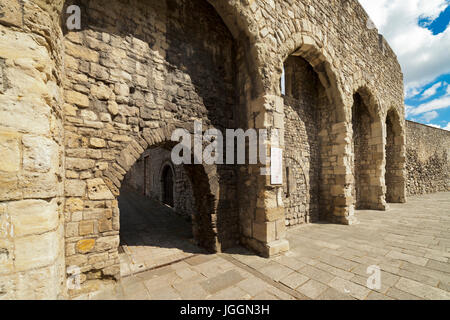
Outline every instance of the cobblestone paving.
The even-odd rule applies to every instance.
[[[227,253],[210,255],[198,254],[168,266],[125,277],[115,291],[105,291],[89,295],[91,299],[252,299],[260,300],[271,299],[363,299],[371,300],[390,299],[450,299],[450,192],[410,198],[405,205],[393,204],[387,212],[369,211],[358,211],[357,216],[360,223],[352,226],[328,224],[313,224],[290,229],[287,235],[292,249],[287,254],[269,259],[265,259],[254,255],[242,248],[234,249]],[[367,268],[374,265],[381,268],[381,289],[371,290],[367,286]]]

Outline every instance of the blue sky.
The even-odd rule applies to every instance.
[[[406,118],[410,120],[445,129],[450,131],[450,0],[359,0],[366,10],[381,34],[383,34],[397,55],[404,74],[405,90],[405,104],[407,113]]]

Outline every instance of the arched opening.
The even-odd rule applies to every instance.
[[[163,169],[161,178],[162,190],[162,202],[167,205],[171,207],[174,207],[174,176],[172,167],[169,165],[167,163]]]
[[[285,176],[283,180],[284,184],[284,197],[283,201],[285,209],[286,226],[292,226],[304,223],[319,221],[320,178],[321,164],[319,133],[321,129],[320,116],[327,104],[327,96],[318,76],[311,65],[303,57],[291,55],[285,60],[281,91],[284,99],[284,141],[285,145],[284,158]]]
[[[153,158],[146,150],[158,148],[170,149],[164,142],[169,141],[174,128],[191,128],[195,119],[202,122],[204,131],[213,127],[223,131],[237,125],[236,80],[238,72],[236,65],[238,48],[233,37],[217,12],[207,1],[197,0],[132,1],[95,1],[65,1],[65,7],[75,4],[81,7],[82,19],[81,30],[64,30],[65,76],[64,86],[66,107],[65,128],[66,137],[67,183],[74,186],[73,201],[77,203],[76,214],[67,214],[66,242],[68,267],[74,260],[83,271],[83,286],[93,279],[120,279],[121,259],[117,254],[120,241],[124,242],[127,224],[130,236],[146,227],[140,224],[155,201],[161,201],[162,192],[157,193],[157,198],[153,198],[151,186],[143,177],[152,173],[150,166]],[[235,245],[239,238],[239,216],[238,201],[229,201],[237,198],[235,167],[222,165],[207,169],[202,165],[174,166],[172,174],[173,194],[173,206],[165,206],[165,210],[171,210],[189,225],[190,238],[211,252]],[[181,245],[167,242],[165,237],[154,234],[133,240],[137,247],[148,244],[167,249],[176,248]],[[172,223],[154,223],[162,232],[165,228],[173,235],[177,233]],[[135,211],[143,208],[135,221],[123,221],[128,211]],[[189,179],[191,187],[179,185],[181,168]],[[163,168],[159,167],[155,178],[161,187],[161,175]],[[93,195],[83,191],[88,188],[93,191]],[[126,201],[128,191],[133,200]],[[187,200],[180,200],[179,195],[184,195]],[[166,187],[170,180],[166,174]]]
[[[355,183],[354,198],[356,203],[355,208],[358,209],[364,209],[369,207],[370,199],[370,192],[369,188],[370,184],[369,146],[370,128],[372,121],[370,114],[359,93],[354,94],[354,102],[352,112],[353,142],[354,164],[353,166]]]
[[[199,214],[196,205],[194,190],[188,173],[184,165],[172,165],[170,145],[165,144],[149,148],[145,151],[127,173],[122,183],[118,200],[120,211],[120,245],[119,254],[122,268],[121,272],[123,276],[175,262],[204,251],[196,244],[201,242],[204,247],[203,234],[193,234],[198,230],[208,229],[211,225],[196,225],[203,223],[197,218]],[[196,175],[202,175],[198,171]]]
[[[387,114],[386,119],[386,143],[385,147],[386,163],[385,172],[386,194],[386,201],[389,203],[405,203],[404,163],[402,153],[404,140],[402,134],[402,129],[399,116],[395,110],[391,109]]]
[[[304,212],[300,216],[296,213],[294,217],[293,224],[320,220],[345,224],[351,224],[355,222],[352,199],[350,195],[352,182],[350,165],[351,154],[348,147],[350,140],[350,127],[347,121],[348,116],[337,78],[332,66],[316,44],[314,40],[307,36],[297,35],[296,39],[303,40],[303,44],[287,57],[284,63],[280,83],[280,91],[284,98],[284,117],[285,174],[284,194],[290,197],[295,196],[294,187],[306,205],[286,210]],[[305,181],[303,187],[298,186],[299,181]],[[290,205],[288,201],[283,201],[284,205]],[[301,148],[292,148],[300,144]],[[292,224],[286,220],[286,224]],[[296,180],[293,184],[292,179]]]
[[[353,196],[356,209],[368,209],[381,210],[386,208],[385,197],[383,190],[382,164],[384,157],[384,151],[383,130],[381,121],[373,98],[366,89],[360,89],[353,95],[352,120],[353,135],[352,144],[352,149],[354,156],[352,165],[354,180]]]

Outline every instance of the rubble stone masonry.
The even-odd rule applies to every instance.
[[[430,193],[450,191],[450,132],[440,129],[409,121],[406,122],[407,144],[407,191],[408,195],[418,195]]]
[[[214,127],[222,131],[235,128],[276,129],[281,133],[280,147],[284,150],[284,184],[273,185],[269,177],[260,173],[271,165],[184,165],[183,169],[192,186],[193,232],[196,242],[211,251],[219,251],[241,244],[266,257],[287,251],[286,226],[321,220],[348,225],[357,221],[355,206],[384,210],[389,202],[404,202],[406,193],[406,134],[403,98],[403,76],[395,55],[378,31],[370,27],[368,16],[356,0],[80,0],[3,0],[0,9],[0,299],[35,298],[67,298],[97,289],[103,283],[120,281],[118,250],[120,229],[118,198],[124,177],[149,148],[172,148],[171,136],[174,128],[185,128],[192,132],[194,120],[202,120],[204,130]],[[68,30],[66,8],[74,4],[81,8],[81,30]],[[282,95],[280,85],[284,67],[292,63],[294,77],[288,94]],[[81,289],[68,285],[74,267],[80,270]],[[356,93],[361,97],[363,113],[355,113]],[[364,157],[355,156],[355,146],[366,145]],[[363,124],[356,121],[361,114],[371,115]],[[443,183],[437,182],[427,190],[442,189]],[[386,163],[386,152],[392,154],[392,162]],[[417,150],[418,161],[427,161]]]

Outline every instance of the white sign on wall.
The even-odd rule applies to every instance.
[[[282,152],[283,152],[281,148],[277,148],[273,147],[271,149],[271,184],[274,185],[279,185],[283,184],[283,179],[282,162],[283,164],[282,157]]]

